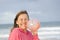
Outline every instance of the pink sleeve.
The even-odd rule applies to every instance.
[[[33,40],[40,40],[38,37],[38,35],[33,35]]]
[[[11,33],[8,40],[21,40],[19,36],[18,37],[19,34],[17,29],[14,29]]]

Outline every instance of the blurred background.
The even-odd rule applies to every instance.
[[[60,0],[0,0],[0,40],[8,40],[9,35],[10,31],[13,26],[14,19],[17,13],[22,10],[27,10],[27,11],[29,15],[30,19],[38,19],[39,20],[41,24],[40,23],[41,27],[38,31],[38,33],[39,39],[44,40],[60,40]]]

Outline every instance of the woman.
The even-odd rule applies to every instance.
[[[14,20],[14,25],[9,36],[9,39],[7,40],[39,40],[38,37],[37,33],[37,29],[35,30],[31,29],[31,32],[27,30],[27,22],[29,21],[29,17],[27,11],[23,11],[19,12],[16,16]],[[37,26],[38,26],[38,25],[37,24]]]

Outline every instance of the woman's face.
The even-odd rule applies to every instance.
[[[28,28],[27,27],[28,18],[27,14],[21,14],[18,18],[16,22],[18,24],[19,28],[24,29]]]

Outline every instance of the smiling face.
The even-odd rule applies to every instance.
[[[19,16],[16,22],[16,23],[19,27],[19,28],[23,29],[27,29],[27,26],[28,18],[27,14],[23,14],[19,15]]]

